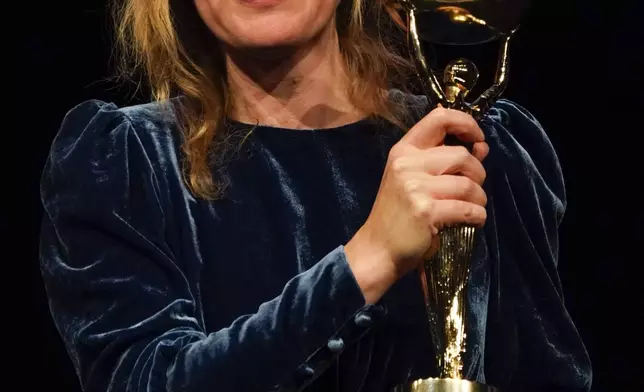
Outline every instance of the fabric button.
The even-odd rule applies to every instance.
[[[373,311],[376,315],[377,318],[381,318],[386,316],[388,312],[387,311],[387,307],[383,305],[377,305],[379,306],[374,306]]]
[[[366,314],[367,313],[360,312],[355,316],[354,321],[357,326],[364,328],[371,327],[372,323],[372,319],[370,315]]]
[[[304,376],[309,377],[313,376],[315,374],[315,370],[310,366],[308,365],[304,365],[300,367],[299,371],[300,375]]]
[[[337,353],[341,352],[344,348],[344,341],[340,338],[333,338],[328,341],[327,346],[332,353]]]

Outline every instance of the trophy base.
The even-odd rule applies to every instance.
[[[451,379],[427,378],[429,379],[420,379],[407,384],[398,386],[391,390],[391,392],[500,392],[497,388],[490,386],[467,380]]]

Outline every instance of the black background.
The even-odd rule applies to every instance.
[[[598,1],[538,0],[512,46],[512,77],[506,96],[527,108],[542,122],[559,154],[567,181],[568,209],[561,231],[560,268],[567,306],[590,352],[594,373],[594,391],[627,391],[640,384],[642,324],[637,320],[642,313],[642,245],[643,169],[642,81],[644,46],[635,0],[605,5]],[[105,1],[86,0],[81,2],[25,2],[24,18],[5,13],[5,22],[16,22],[8,37],[10,41],[19,35],[16,76],[11,82],[18,87],[13,95],[16,124],[5,131],[16,140],[5,147],[5,153],[13,163],[12,170],[18,177],[17,204],[9,207],[11,236],[19,235],[19,257],[9,256],[6,261],[19,267],[5,285],[18,299],[18,317],[3,318],[9,337],[19,347],[7,354],[15,357],[16,373],[8,376],[21,380],[20,390],[43,382],[50,390],[74,392],[79,390],[73,369],[50,318],[38,266],[38,231],[42,210],[39,199],[39,178],[51,142],[65,113],[82,100],[96,98],[115,102],[121,105],[132,104],[130,87],[121,88],[106,79],[112,76],[109,21]],[[496,52],[491,45],[477,49],[466,49],[479,64],[494,64]],[[494,69],[483,67],[483,84]],[[20,294],[10,287],[21,283]],[[6,248],[16,249],[16,242]]]

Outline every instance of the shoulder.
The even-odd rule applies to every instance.
[[[506,99],[501,99],[492,107],[481,122],[489,133],[488,136],[492,137],[496,143],[503,143],[507,154],[526,153],[536,149],[547,148],[551,154],[555,153],[554,148],[544,128],[537,118],[529,111],[525,108],[517,103]]]
[[[509,188],[515,197],[520,197],[524,199],[534,199],[541,208],[543,213],[550,213],[558,221],[562,220],[566,205],[566,191],[565,182],[561,165],[558,155],[545,129],[536,117],[529,111],[517,103],[506,99],[500,99],[490,110],[483,120],[482,124],[490,150],[487,160],[493,176],[499,177],[503,173],[503,180]]]
[[[545,129],[536,117],[525,108],[515,102],[503,98],[497,102],[483,119],[482,124],[491,149],[491,154],[494,153],[497,162],[505,166],[512,163],[522,163],[518,167],[527,171],[538,171],[542,177],[556,181],[562,177],[560,162],[556,151]]]
[[[50,153],[50,159],[56,161],[75,158],[79,155],[106,153],[110,149],[113,153],[120,148],[125,149],[132,149],[141,148],[151,153],[160,153],[154,151],[156,142],[161,141],[173,143],[179,136],[176,118],[174,114],[172,101],[142,104],[133,106],[119,107],[113,103],[97,100],[88,100],[77,105],[68,111],[64,117],[52,143]],[[134,145],[127,141],[137,141]]]
[[[179,132],[172,108],[172,101],[123,107],[99,100],[88,100],[77,105],[67,112],[52,142],[41,179],[41,195],[46,208],[49,203],[58,203],[78,198],[81,193],[89,200],[105,203],[107,197],[122,198],[132,196],[133,192],[149,196],[167,182],[167,177],[178,171],[177,157]]]
[[[131,106],[120,107],[113,103],[99,100],[87,100],[70,109],[64,117],[54,140],[53,144],[68,144],[71,140],[104,136],[116,132],[133,131],[143,135],[148,134],[155,135],[172,133],[176,127],[176,118],[174,114],[172,101],[149,103]]]

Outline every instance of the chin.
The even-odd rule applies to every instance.
[[[240,49],[247,48],[263,48],[293,46],[297,46],[302,45],[311,40],[319,31],[305,28],[303,24],[296,20],[285,18],[258,18],[258,19],[236,26],[236,34],[225,39],[227,45]]]
[[[202,19],[219,40],[229,47],[242,50],[256,48],[260,49],[290,47],[303,45],[315,37],[332,23],[339,0],[195,0],[195,4]]]

